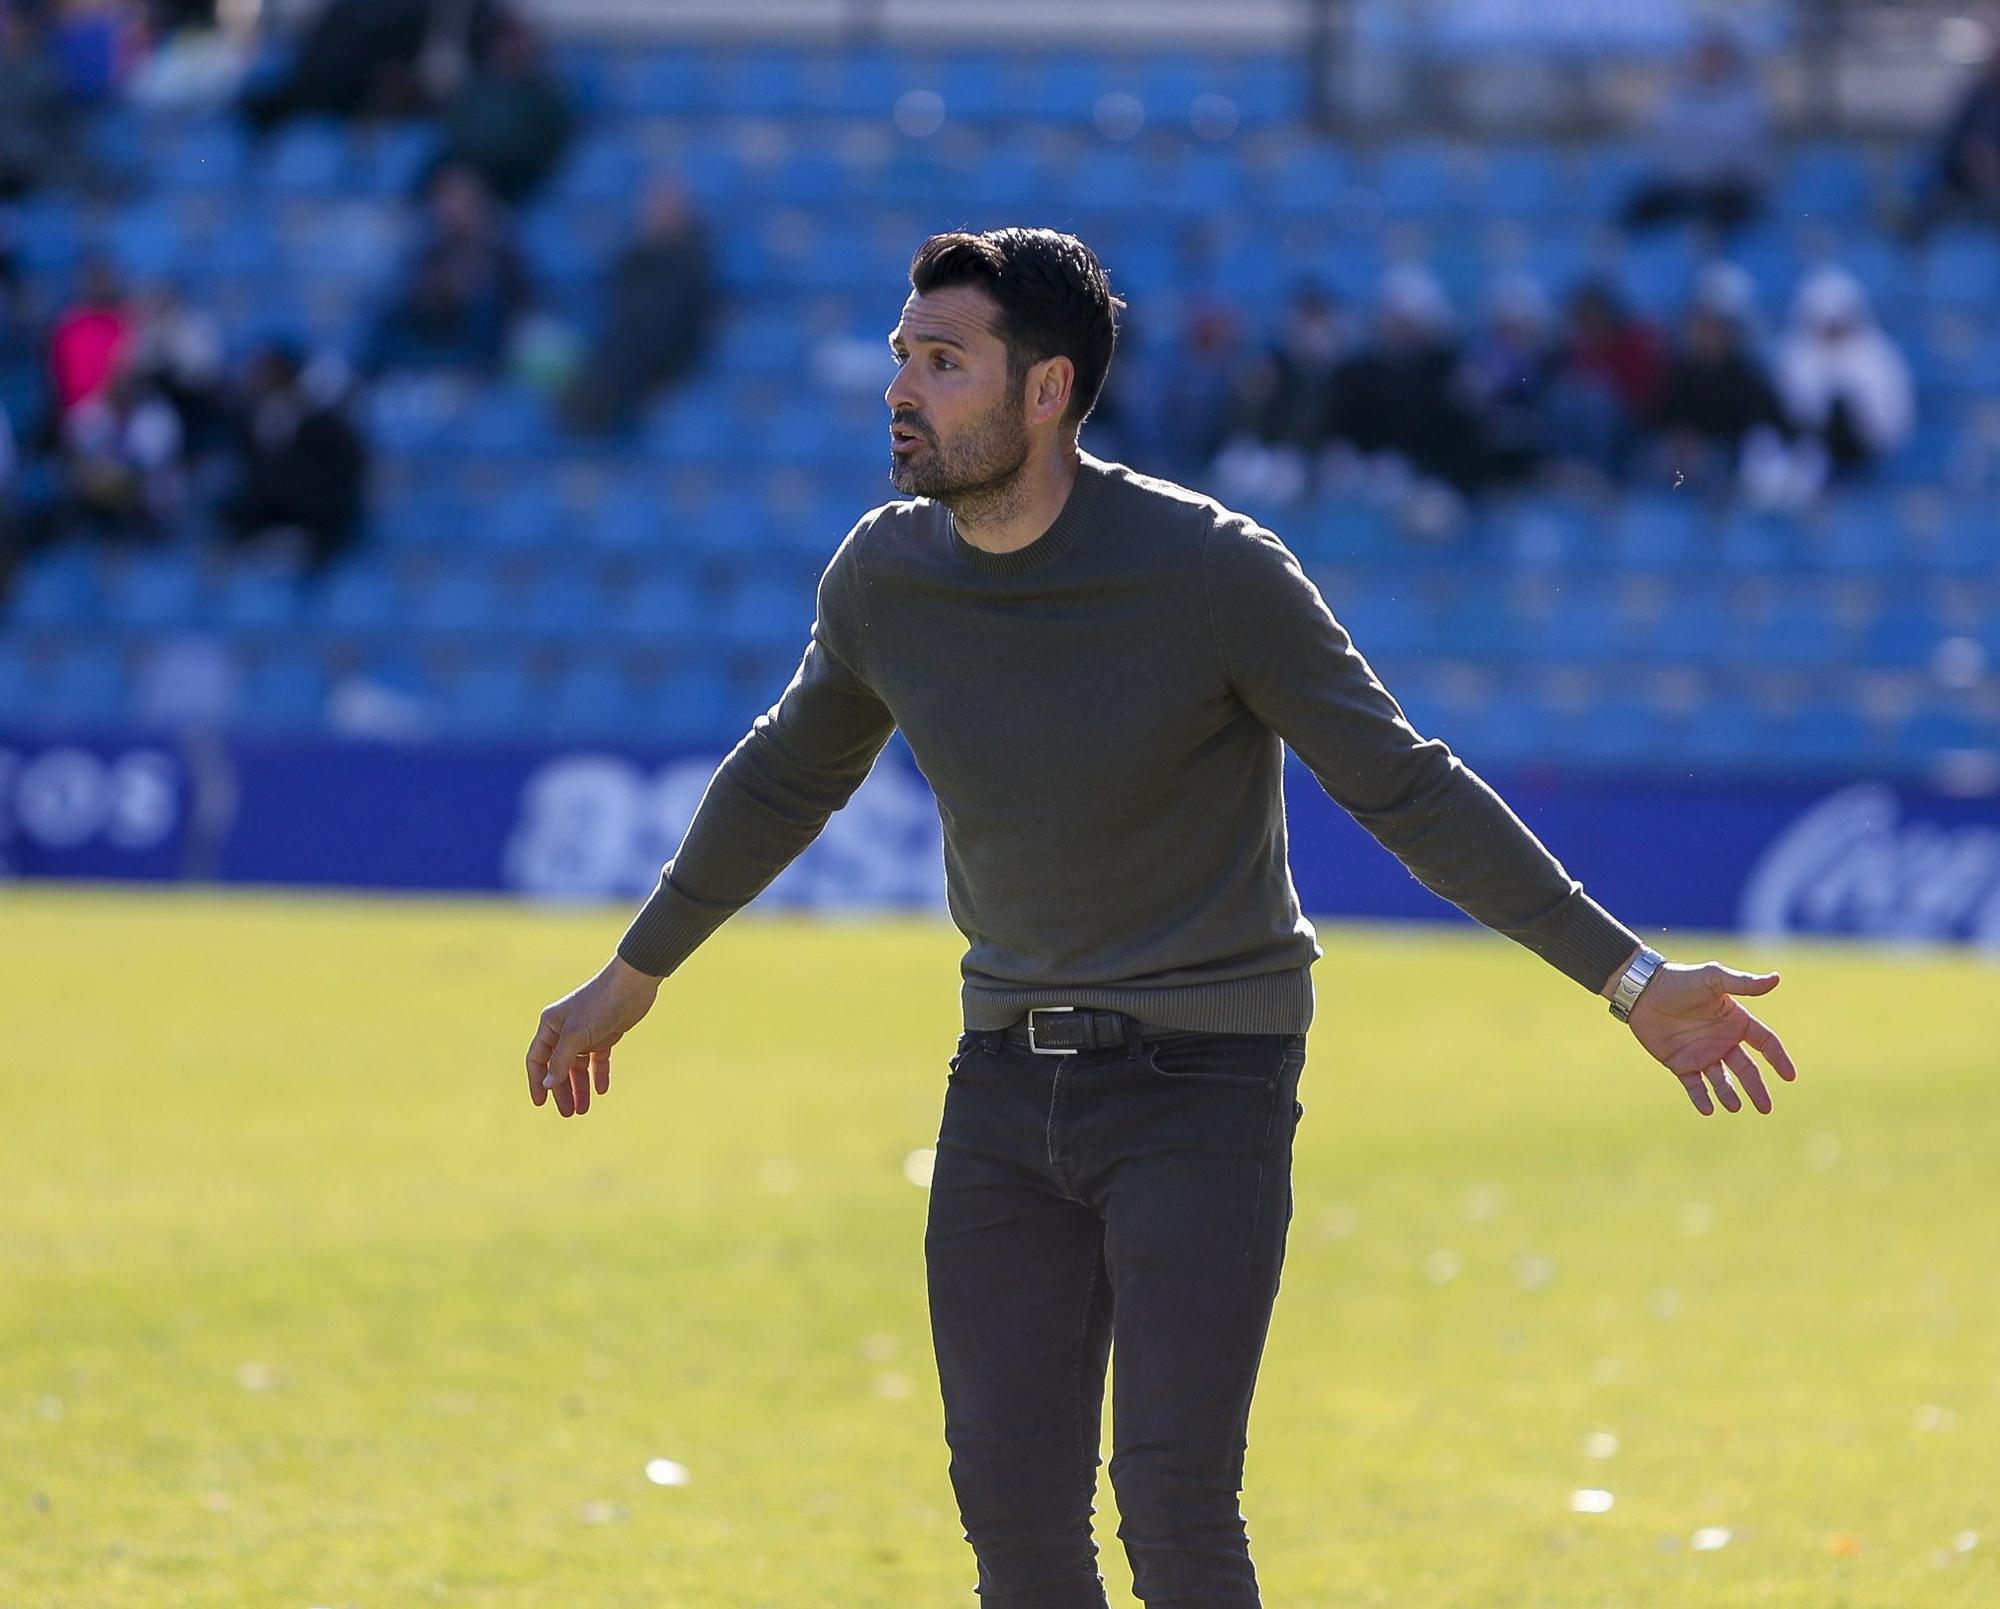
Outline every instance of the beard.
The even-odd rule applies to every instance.
[[[905,417],[898,421],[919,432],[925,444],[903,459],[892,455],[889,476],[896,489],[907,494],[933,498],[955,511],[1005,502],[1029,456],[1029,440],[1019,398],[1003,394],[991,408],[977,418],[953,441],[940,441],[927,426]]]

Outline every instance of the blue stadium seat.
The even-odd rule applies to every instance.
[[[552,569],[535,581],[517,611],[516,628],[524,638],[554,643],[587,644],[595,641],[609,614],[609,600],[602,597],[590,572],[573,556],[557,559]]]
[[[493,636],[517,632],[522,624],[518,608],[503,593],[489,563],[474,561],[445,565],[417,590],[409,609],[408,624],[419,636]]]
[[[1798,568],[1805,543],[1796,524],[1782,516],[1737,509],[1724,516],[1721,523],[1719,557],[1725,567],[1738,573],[1771,573]]]
[[[1837,663],[1842,634],[1824,599],[1793,586],[1780,593],[1770,614],[1761,621],[1753,641],[1745,644],[1745,657],[1763,664],[1813,669],[1827,668]]]
[[[1460,206],[1456,155],[1447,147],[1434,142],[1411,140],[1391,145],[1381,153],[1374,171],[1374,187],[1391,215],[1407,217],[1450,215]]]
[[[299,583],[291,572],[262,565],[240,565],[225,575],[210,604],[210,617],[217,626],[234,633],[272,633],[292,630],[300,615]]]
[[[1117,82],[1103,61],[1087,52],[1041,60],[1026,86],[1027,94],[1016,113],[1032,120],[1056,123],[1087,124],[1092,121],[1099,98],[1114,89],[1126,89],[1125,74],[1116,74]]]
[[[1622,696],[1591,703],[1564,723],[1559,749],[1563,755],[1602,770],[1657,766],[1661,753],[1668,748],[1668,729],[1655,705],[1637,696]]]
[[[638,582],[622,590],[611,600],[604,628],[615,640],[632,646],[671,648],[692,653],[704,652],[714,644],[720,626],[706,606],[696,577],[677,565],[647,572]]]
[[[187,193],[208,193],[231,190],[242,182],[248,166],[250,146],[241,126],[233,117],[222,116],[191,123],[176,129],[163,129],[153,134],[151,168],[153,182],[165,190]]]
[[[7,635],[0,634],[0,726],[33,727],[40,720],[39,680],[23,645]]]
[[[773,50],[710,52],[700,59],[697,93],[704,109],[731,115],[778,118],[800,113],[806,106],[806,71],[804,57],[792,52]]]
[[[426,123],[410,122],[383,125],[358,136],[352,162],[360,185],[377,196],[399,199],[411,196],[439,150],[438,134]]]
[[[721,746],[741,735],[741,724],[735,720],[737,702],[732,696],[726,676],[714,665],[694,663],[675,671],[643,701],[649,714],[648,733],[657,740],[680,744]]]
[[[1325,598],[1331,610],[1347,629],[1357,649],[1369,659],[1418,654],[1432,645],[1421,600],[1407,581],[1390,576],[1369,576],[1345,588],[1328,591]]]
[[[1490,147],[1485,153],[1475,182],[1470,188],[1469,201],[1487,216],[1537,219],[1569,209],[1568,181],[1552,148],[1539,144],[1510,144]]]
[[[440,703],[444,726],[454,735],[470,737],[512,736],[526,731],[537,716],[537,694],[531,688],[519,654],[508,649],[479,654],[443,688]]]
[[[267,183],[278,193],[299,196],[330,196],[352,177],[346,132],[337,122],[310,120],[290,123],[271,136],[263,157]]]
[[[1803,147],[1793,154],[1778,182],[1772,204],[1774,209],[1793,218],[1809,218],[1841,225],[1864,216],[1870,204],[1871,181],[1861,155],[1851,145],[1817,144]]]
[[[571,663],[558,676],[546,702],[545,717],[558,737],[574,740],[583,738],[600,739],[629,735],[646,720],[648,712],[641,708],[640,699],[626,678],[601,655],[589,654]]]
[[[1918,668],[1926,665],[1938,641],[1947,635],[1924,603],[1899,599],[1882,610],[1865,631],[1862,648],[1862,660],[1868,665],[1886,668]]]
[[[1476,769],[1498,768],[1546,761],[1555,750],[1566,723],[1558,723],[1542,700],[1526,687],[1516,684],[1488,702],[1476,718],[1462,722],[1448,741]]]
[[[187,624],[194,620],[200,589],[200,576],[196,558],[192,554],[170,551],[135,555],[110,567],[104,575],[105,618],[116,625],[141,627]]]
[[[1535,657],[1549,662],[1614,663],[1632,656],[1636,650],[1633,624],[1621,606],[1616,587],[1591,578],[1587,562],[1565,576],[1556,586],[1549,615],[1539,628],[1531,621],[1522,622],[1523,635]]]
[[[1711,697],[1676,722],[1660,737],[1659,752],[1676,763],[1707,772],[1751,768],[1769,738],[1769,720],[1738,693],[1731,692]]]
[[[864,118],[886,118],[905,88],[921,78],[925,87],[936,89],[934,72],[921,71],[907,57],[879,46],[858,46],[812,58],[806,63],[801,88],[801,109],[809,114]]]
[[[1932,306],[1989,311],[2000,294],[2000,243],[1990,229],[1967,225],[1940,231],[1918,258],[1919,276],[1924,296]]]
[[[606,110],[613,113],[655,115],[687,112],[697,104],[703,66],[695,54],[681,47],[645,51],[614,53],[604,64],[600,84]]]
[[[732,589],[721,601],[720,622],[724,641],[733,646],[753,651],[803,650],[815,614],[811,591],[766,580],[751,580]]]
[[[11,595],[0,599],[0,621],[21,626],[57,626],[85,625],[102,618],[103,604],[95,555],[84,547],[73,545],[55,549],[29,561],[17,578]]]
[[[1611,551],[1617,563],[1628,569],[1645,570],[1675,568],[1692,560],[1705,546],[1705,528],[1712,516],[1697,500],[1682,494],[1635,491],[1624,496],[1609,534]]]
[[[1304,141],[1283,148],[1263,199],[1280,211],[1325,214],[1340,198],[1355,179],[1344,153],[1330,144]]]
[[[129,680],[120,651],[111,643],[91,640],[71,644],[51,667],[39,690],[42,724],[61,729],[103,729],[121,725],[127,714]]]
[[[394,575],[383,561],[366,555],[348,560],[304,595],[303,616],[313,630],[342,635],[369,635],[386,632],[403,623],[405,616]]]
[[[284,651],[256,665],[246,676],[242,690],[241,717],[252,728],[272,731],[309,732],[322,722],[329,688],[327,669],[317,654],[309,650]]]
[[[1846,702],[1825,698],[1813,700],[1773,724],[1766,762],[1793,770],[1839,772],[1861,766],[1874,751],[1873,737],[1858,711]]]
[[[1817,559],[1830,573],[1871,575],[1887,573],[1899,563],[1902,549],[1901,534],[1893,502],[1856,489],[1831,500],[1817,542]]]
[[[946,57],[940,65],[936,86],[944,101],[948,118],[963,122],[987,122],[1008,114],[1014,108],[1008,92],[1007,73],[1000,59],[990,55],[964,54]]]

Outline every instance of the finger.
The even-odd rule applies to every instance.
[[[1727,1070],[1718,1062],[1706,1069],[1706,1075],[1722,1105],[1732,1114],[1741,1110],[1742,1101],[1730,1080]]]
[[[1753,1105],[1762,1114],[1769,1115],[1772,1110],[1772,1101],[1761,1074],[1753,1058],[1739,1045],[1725,1051],[1724,1060],[1729,1070],[1733,1072]]]
[[[532,1100],[536,1106],[543,1105],[547,1097],[546,1081],[550,1056],[560,1032],[559,1022],[545,1017],[527,1051],[526,1064]]]
[[[611,1052],[609,1046],[592,1053],[591,1061],[597,1095],[601,1095],[608,1093],[611,1069]]]
[[[574,1096],[568,1072],[576,1054],[573,1041],[559,1041],[551,1057],[546,1082],[555,1099],[557,1110],[565,1119],[574,1113]]]
[[[578,1052],[568,1071],[572,1089],[575,1112],[580,1116],[588,1112],[591,1096],[591,1082],[589,1069],[590,1057],[589,1052]]]
[[[1722,966],[1717,963],[1708,963],[1710,980],[1731,995],[1766,995],[1777,986],[1780,980],[1779,973],[1750,974]]]
[[[1797,1078],[1796,1068],[1778,1036],[1766,1025],[1752,1015],[1748,1020],[1743,1038],[1765,1058],[1786,1082]]]
[[[1682,1084],[1697,1111],[1704,1116],[1713,1115],[1713,1105],[1699,1073],[1679,1075]]]

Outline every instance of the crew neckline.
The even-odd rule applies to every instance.
[[[1102,476],[1101,467],[1087,454],[1079,454],[1079,469],[1071,491],[1055,520],[1038,538],[1023,547],[1003,553],[995,553],[976,546],[964,538],[950,510],[946,509],[946,523],[956,554],[975,567],[995,574],[1019,574],[1034,570],[1060,556],[1071,547],[1087,525]]]

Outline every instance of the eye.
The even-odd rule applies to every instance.
[[[934,367],[941,369],[951,369],[957,367],[949,358],[940,353],[933,356]]]

